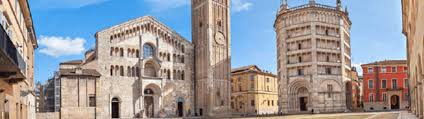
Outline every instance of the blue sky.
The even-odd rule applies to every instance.
[[[35,28],[40,46],[35,53],[36,60],[35,71],[35,81],[44,81],[51,77],[58,68],[59,63],[65,61],[79,59],[83,59],[83,53],[94,46],[95,41],[94,34],[98,31],[110,26],[118,24],[141,16],[150,15],[155,17],[182,35],[182,36],[191,41],[191,25],[190,0],[30,0],[30,4],[32,12]],[[352,62],[356,66],[378,60],[391,59],[405,59],[406,55],[406,42],[404,37],[401,32],[401,7],[400,0],[342,0],[344,6],[348,7],[351,20],[353,24],[351,32]],[[237,67],[246,65],[255,64],[264,69],[269,71],[276,72],[276,37],[273,28],[276,13],[281,0],[232,0],[232,30],[232,66]],[[307,3],[309,0],[289,0],[289,6],[295,6]],[[335,6],[335,0],[316,0],[319,3]]]

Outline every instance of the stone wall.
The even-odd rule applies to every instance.
[[[94,119],[96,118],[95,107],[72,107],[68,108],[61,108],[61,112],[60,113],[61,119]]]
[[[59,119],[59,112],[50,112],[48,113],[36,113],[36,119]]]

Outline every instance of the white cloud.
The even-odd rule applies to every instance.
[[[147,3],[151,5],[152,9],[152,11],[157,12],[158,12],[162,11],[176,8],[188,5],[190,4],[190,0],[143,0]]]
[[[97,4],[108,1],[110,0],[35,0],[32,2],[35,8],[36,9],[40,9],[44,10],[49,9],[66,8],[78,8],[90,5]]]
[[[40,40],[38,41],[39,43],[42,47],[39,52],[43,53],[44,54],[56,57],[71,55],[76,55],[80,54],[85,50],[84,45],[84,44],[86,41],[85,39],[81,38],[59,37],[61,36],[40,36]]]
[[[362,64],[363,63],[360,63],[356,64],[352,64],[352,67],[355,67],[357,71],[359,76],[362,76],[363,75],[363,71],[361,66]]]
[[[232,0],[232,10],[236,13],[249,10],[252,6],[254,4],[245,0]]]

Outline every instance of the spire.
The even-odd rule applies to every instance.
[[[281,0],[282,5],[281,3],[282,10],[283,9],[288,9],[288,0]]]
[[[348,7],[346,5],[345,10],[345,12],[348,16],[349,14]]]
[[[341,0],[337,0],[336,4],[337,2],[337,10],[338,8],[341,12],[342,8],[342,5]]]
[[[315,5],[315,0],[309,0],[309,4],[311,5]]]

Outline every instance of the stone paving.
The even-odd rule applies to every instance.
[[[391,112],[373,112],[353,113],[347,113],[327,114],[313,114],[315,115],[308,114],[296,115],[282,116],[262,117],[255,117],[237,118],[234,119],[419,119],[407,111],[393,111]]]

